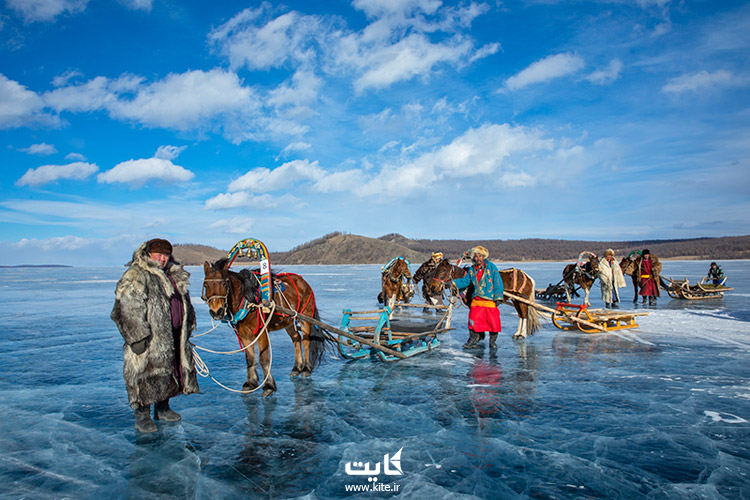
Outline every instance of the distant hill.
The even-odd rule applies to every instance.
[[[574,261],[582,251],[591,251],[601,256],[606,248],[614,249],[618,258],[625,256],[632,251],[647,248],[662,259],[711,260],[750,259],[750,235],[731,237],[671,240],[611,241],[596,241],[541,239],[501,240],[442,240],[410,239],[395,233],[374,238],[334,232],[298,246],[286,252],[271,252],[270,258],[273,265],[291,265],[384,264],[397,255],[405,257],[413,264],[420,264],[429,258],[432,251],[442,251],[445,257],[455,260],[466,250],[479,244],[487,248],[493,261]],[[201,265],[207,260],[212,262],[226,255],[228,251],[202,245],[174,245],[175,259],[186,265]]]

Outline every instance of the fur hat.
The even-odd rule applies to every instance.
[[[148,241],[146,247],[146,252],[150,254],[151,253],[158,253],[166,255],[171,255],[173,250],[172,246],[170,242],[164,239],[160,239],[156,238]]]
[[[614,250],[610,248],[609,248],[605,250],[604,255],[605,257],[609,255],[610,255],[614,256],[615,254]]]
[[[644,256],[646,255],[650,255],[650,251],[647,249],[643,249],[642,251],[642,255]]]
[[[443,253],[441,252],[433,252],[432,254],[432,258],[435,259],[442,259],[443,257]]]
[[[489,257],[489,252],[485,247],[481,246],[478,245],[471,249],[470,254],[471,257],[473,258],[475,254],[480,254],[487,258]]]

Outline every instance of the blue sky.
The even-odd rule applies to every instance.
[[[708,237],[750,234],[750,5],[740,1],[611,0],[607,1],[512,1],[364,0],[319,2],[221,2],[160,0],[5,0],[0,9],[0,153],[0,264],[39,263],[111,265],[124,263],[140,241],[159,235],[177,243],[202,243],[225,249],[246,236],[261,239],[273,251],[282,251],[335,230],[374,237],[396,232],[412,238],[514,239],[531,237],[592,240]]]

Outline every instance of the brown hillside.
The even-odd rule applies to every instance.
[[[287,252],[271,252],[270,259],[273,265],[289,265],[384,264],[394,257],[401,256],[418,265],[425,261],[433,251],[442,251],[447,258],[456,259],[466,250],[477,245],[485,246],[490,252],[490,259],[497,262],[508,261],[512,262],[541,260],[556,261],[574,261],[582,251],[592,251],[601,256],[606,248],[614,249],[617,257],[625,256],[632,251],[648,248],[662,259],[696,259],[713,260],[750,259],[750,236],[687,239],[682,240],[607,241],[556,240],[549,239],[490,240],[411,240],[395,233],[374,238],[335,232],[303,244]],[[225,256],[227,251],[203,245],[175,245],[175,258],[184,265],[202,265],[205,260],[213,261]],[[250,261],[241,261],[242,266],[248,266]]]

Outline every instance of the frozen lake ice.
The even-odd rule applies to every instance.
[[[153,435],[136,435],[122,377],[121,338],[109,317],[115,285],[124,268],[0,269],[0,392],[3,408],[0,431],[0,491],[3,498],[191,498],[210,499],[285,498],[501,498],[566,499],[595,498],[750,498],[750,261],[726,261],[721,264],[734,290],[721,299],[679,302],[663,295],[637,329],[589,335],[558,330],[546,319],[543,331],[523,342],[509,339],[517,324],[512,307],[501,306],[503,329],[497,350],[464,351],[461,346],[467,337],[466,308],[455,311],[453,332],[443,335],[440,348],[400,362],[346,361],[330,357],[309,379],[289,379],[293,350],[286,332],[272,334],[273,368],[279,391],[269,398],[227,392],[208,379],[199,378],[202,394],[174,398],[171,406],[184,416],[180,424],[161,423]],[[279,266],[273,270],[301,273],[313,286],[323,321],[339,326],[342,308],[374,309],[380,284],[379,266]],[[201,355],[215,378],[239,390],[245,375],[244,356]],[[517,265],[536,279],[538,289],[559,281],[563,263],[525,263]],[[698,280],[709,268],[706,261],[665,261],[663,275]],[[199,334],[212,328],[206,305],[200,300],[201,267],[189,267]],[[194,342],[216,350],[235,350],[237,342],[229,327],[223,325]],[[629,281],[621,308],[632,309],[632,289]],[[383,474],[386,465],[400,465],[401,474]],[[599,291],[595,285],[592,306],[601,307]],[[400,463],[389,463],[394,456],[401,449]]]

